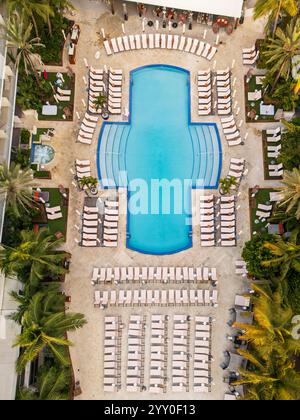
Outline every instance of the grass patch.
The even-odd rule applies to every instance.
[[[246,108],[245,112],[246,116],[246,122],[252,122],[250,123],[261,122],[273,122],[275,121],[274,117],[270,116],[268,116],[260,115],[260,104],[262,100],[263,102],[263,98],[257,101],[249,101],[248,98],[248,93],[251,92],[255,92],[256,89],[258,91],[263,89],[263,86],[256,83],[256,79],[257,75],[253,75],[250,79],[248,83],[246,82],[247,78],[246,75],[244,80],[245,88],[245,103]],[[252,112],[252,111],[256,113],[254,114],[259,117],[257,119],[253,119],[249,118],[248,114]],[[275,106],[275,114],[277,110]]]
[[[40,138],[43,135],[47,133],[48,129],[49,128],[38,128],[36,134],[32,135],[32,142],[35,143],[41,143]]]
[[[67,236],[67,230],[68,208],[68,198],[65,199],[60,192],[59,188],[41,188],[41,191],[45,192],[49,192],[49,200],[48,202],[50,207],[60,206],[63,217],[57,220],[47,220],[44,214],[44,221],[41,217],[34,220],[34,224],[38,224],[41,226],[45,226],[45,219],[51,234],[54,235],[60,233],[64,236],[65,240]],[[67,191],[68,195],[68,189]]]
[[[282,176],[276,177],[270,177],[269,175],[269,171],[268,166],[272,164],[279,164],[279,163],[278,159],[274,158],[269,158],[268,155],[268,145],[276,145],[276,143],[268,143],[267,141],[267,137],[266,130],[262,131],[262,137],[263,153],[264,173],[264,179],[267,180],[282,180]],[[277,145],[279,144],[278,142]]]
[[[250,215],[251,235],[252,237],[254,232],[261,233],[268,233],[267,225],[268,221],[269,220],[263,221],[256,216],[256,212],[258,209],[258,204],[270,204],[270,192],[275,192],[275,190],[271,188],[269,189],[263,188],[258,190],[255,196],[256,197],[252,197],[252,189],[249,190],[249,199]]]
[[[42,115],[42,110],[38,110],[38,119],[42,121],[73,121],[74,106],[75,86],[75,76],[70,76],[65,73],[63,74],[64,80],[64,84],[59,88],[66,90],[71,90],[71,98],[69,102],[61,102],[57,103],[54,98],[54,94],[52,90],[51,94],[45,102],[49,102],[50,105],[57,105],[57,115],[52,116],[48,116]],[[56,83],[57,80],[56,73],[48,73],[48,80],[47,82],[52,84],[55,89]]]

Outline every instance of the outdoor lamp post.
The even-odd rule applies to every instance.
[[[192,30],[193,24],[192,26],[193,18],[193,14],[191,11],[188,16],[188,29],[191,30]]]
[[[126,21],[128,21],[128,14],[127,7],[126,3],[123,3],[123,7],[124,19]]]

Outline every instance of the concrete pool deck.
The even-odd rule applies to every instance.
[[[279,184],[274,181],[265,181],[263,174],[262,144],[260,131],[271,124],[243,124],[241,131],[244,136],[248,130],[249,136],[244,146],[228,148],[220,126],[220,118],[215,116],[211,117],[199,118],[197,114],[197,89],[195,81],[198,70],[212,68],[213,63],[190,54],[164,50],[145,50],[137,52],[128,52],[107,57],[103,48],[99,48],[97,32],[102,27],[113,36],[121,34],[121,17],[112,17],[101,3],[78,1],[73,1],[78,9],[75,18],[81,29],[81,35],[77,51],[77,65],[71,66],[76,75],[75,110],[83,116],[85,110],[81,100],[87,98],[86,87],[82,78],[88,74],[82,58],[87,58],[89,64],[99,68],[106,64],[111,67],[123,69],[125,81],[122,107],[128,106],[129,90],[129,71],[143,65],[162,63],[186,68],[191,71],[192,103],[192,121],[214,122],[218,124],[223,148],[223,164],[222,177],[226,176],[231,157],[246,157],[248,172],[240,187],[238,219],[238,230],[240,234],[237,248],[212,248],[206,249],[200,247],[200,230],[196,218],[193,219],[194,229],[194,247],[181,253],[165,256],[142,255],[126,249],[126,191],[120,189],[120,198],[121,212],[119,245],[117,249],[105,249],[101,248],[89,249],[79,248],[75,241],[79,234],[74,226],[79,224],[79,217],[75,209],[82,210],[84,195],[76,191],[72,184],[73,177],[69,169],[73,166],[75,158],[90,159],[92,163],[92,174],[96,176],[96,153],[98,136],[101,128],[100,123],[92,145],[86,146],[75,142],[80,122],[75,118],[74,122],[38,122],[29,116],[23,120],[24,126],[32,128],[34,124],[38,127],[52,127],[56,129],[56,135],[51,143],[55,150],[55,159],[48,165],[52,172],[53,180],[43,182],[42,186],[49,187],[61,184],[70,189],[70,202],[68,224],[68,236],[66,248],[73,255],[70,273],[66,279],[65,292],[73,298],[68,309],[85,314],[88,323],[84,328],[69,336],[76,346],[71,348],[71,353],[76,381],[79,380],[83,392],[77,399],[156,399],[223,399],[224,393],[228,388],[223,382],[223,371],[219,368],[223,352],[228,346],[224,337],[230,330],[227,326],[229,308],[233,306],[235,293],[245,290],[244,280],[235,275],[235,260],[239,258],[243,245],[250,237],[248,189],[256,185],[263,187],[272,187]],[[103,393],[103,320],[105,315],[122,315],[124,324],[128,324],[129,314],[145,314],[149,320],[151,313],[166,314],[210,315],[217,320],[212,327],[212,353],[215,360],[212,364],[212,374],[214,385],[210,394],[179,393],[168,393],[157,396],[144,392],[131,394],[125,391],[123,386],[121,392],[115,393]],[[114,308],[104,311],[93,308],[93,288],[90,282],[93,267],[110,266],[136,266],[199,266],[204,265],[217,268],[219,283],[219,308],[181,308]],[[254,45],[255,39],[263,37],[263,23],[246,19],[244,24],[229,37],[221,33],[222,43],[216,56],[217,69],[224,69],[231,66],[232,60],[237,60],[232,76],[237,78],[236,89],[236,99],[241,110],[238,119],[245,120],[244,109],[244,76],[249,68],[242,65],[241,49]],[[126,26],[127,33],[141,33],[141,22],[137,16],[131,17]],[[124,384],[126,360],[126,339],[122,351],[122,383]],[[200,37],[204,28],[195,24],[191,36]],[[197,199],[203,192],[199,190],[193,190],[193,208],[196,208]],[[213,43],[216,37],[208,30],[207,41]],[[64,70],[68,67],[65,48],[64,57]],[[100,49],[100,60],[95,60],[95,54]],[[101,191],[100,195],[109,195],[110,191]],[[121,121],[121,116],[110,119],[114,121]],[[48,70],[63,70],[53,67]]]

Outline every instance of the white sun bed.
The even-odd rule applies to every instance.
[[[147,36],[146,34],[142,34],[141,36],[142,42],[142,47],[143,49],[147,49],[148,47]]]
[[[125,50],[123,43],[123,41],[122,37],[118,37],[117,39],[117,43],[119,51],[122,52]]]
[[[179,35],[174,35],[173,50],[177,50],[179,46],[179,39],[180,41]]]
[[[112,48],[114,53],[118,53],[119,51],[119,49],[117,43],[116,38],[112,38],[111,41]]]
[[[64,215],[61,212],[57,213],[53,213],[55,214],[47,213],[47,219],[50,220],[57,220],[62,218],[63,216]]]
[[[104,47],[107,55],[109,56],[113,54],[112,49],[111,51],[110,45],[108,40],[105,40],[104,43]]]
[[[161,34],[161,48],[164,49],[166,48],[166,36],[165,34]]]
[[[190,52],[192,46],[193,40],[193,38],[189,37],[187,39],[186,45],[184,49],[185,52]]]
[[[134,35],[129,35],[129,42],[131,50],[135,50],[136,48],[135,42]]]
[[[167,49],[172,49],[173,41],[173,35],[170,35],[170,33],[167,37]]]
[[[161,37],[160,34],[156,33],[155,36],[155,48],[160,48],[160,41]]]
[[[141,43],[140,35],[135,35],[136,46],[136,50],[137,48],[138,50],[142,48]]]
[[[211,47],[211,49],[208,55],[207,56],[207,60],[211,61],[217,52],[217,48],[215,47]]]
[[[94,247],[98,246],[98,242],[94,240],[82,240],[82,243],[81,243],[83,247]]]
[[[128,38],[128,36],[123,36],[122,40],[123,38],[123,41],[125,50],[128,51],[131,49],[130,46]]]
[[[202,57],[207,58],[209,52],[211,48],[211,45],[208,43],[206,43],[204,49],[202,53]]]
[[[154,49],[155,47],[154,38],[154,34],[149,34],[148,38],[149,40],[149,47],[150,49]]]
[[[186,37],[185,36],[181,36],[181,37],[178,49],[181,51],[183,51],[185,45],[186,39]]]

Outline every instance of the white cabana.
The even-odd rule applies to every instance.
[[[196,12],[208,13],[209,14],[240,18],[242,12],[243,0],[178,0],[146,0],[141,3],[157,6],[163,6],[171,8],[186,10]],[[134,0],[126,0],[128,1],[135,2]]]

